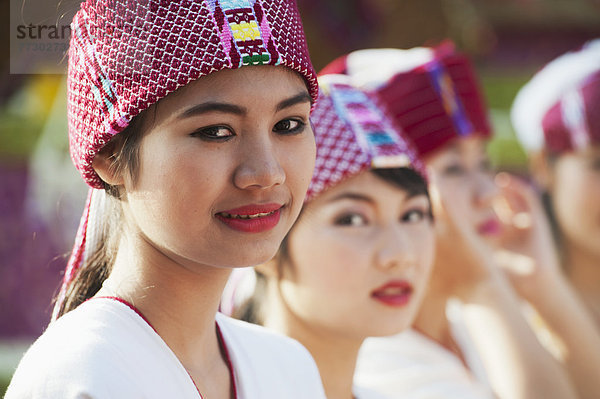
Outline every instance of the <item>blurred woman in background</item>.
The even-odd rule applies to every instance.
[[[546,255],[553,252],[544,235],[543,216],[530,189],[515,178],[504,174],[497,185],[485,148],[491,133],[486,109],[472,66],[467,58],[456,51],[450,42],[435,48],[416,48],[408,50],[380,49],[356,51],[331,63],[322,73],[347,73],[362,86],[375,92],[398,126],[413,142],[427,166],[436,225],[437,247],[430,285],[412,331],[391,338],[367,340],[359,358],[357,381],[397,397],[443,397],[558,398],[575,397],[574,388],[565,371],[541,344],[523,315],[521,298],[498,265],[498,252],[503,249],[504,259],[522,257],[529,259],[536,268],[553,271]],[[530,298],[542,300],[555,281],[541,280],[540,284],[530,288],[537,293]],[[534,218],[535,228],[519,229],[517,214]],[[504,214],[496,212],[499,204],[503,205]]]
[[[600,324],[600,112],[600,39],[586,43],[581,49],[560,56],[541,69],[520,91],[514,101],[511,112],[513,124],[522,145],[528,151],[531,175],[542,192],[542,200],[552,228],[559,258],[552,252],[551,272],[535,278],[521,278],[520,290],[527,299],[537,291],[533,283],[548,279],[552,285],[537,303],[547,306],[547,310],[537,309],[544,316],[545,328],[549,328],[573,379],[582,397],[594,398],[600,395],[597,372],[600,368],[600,343],[598,339]],[[582,306],[568,306],[582,301]],[[564,283],[564,275],[570,284]]]
[[[550,217],[554,223],[555,233],[562,257],[563,269],[600,326],[600,76],[600,39],[585,44],[582,49],[568,53],[554,60],[537,73],[520,91],[514,101],[511,115],[518,138],[530,157],[532,175],[542,190]]]

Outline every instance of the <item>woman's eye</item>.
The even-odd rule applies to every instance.
[[[359,214],[348,214],[340,217],[335,220],[335,224],[341,226],[359,226],[366,225],[367,223],[366,219],[361,215]]]
[[[452,164],[454,165],[449,165],[443,169],[443,173],[446,175],[453,176],[459,176],[465,174],[466,172],[465,168],[460,165],[456,164]]]
[[[485,159],[480,162],[479,167],[480,170],[486,173],[491,173],[493,170],[491,162],[489,159]]]
[[[413,209],[408,211],[402,215],[402,221],[405,222],[412,223],[416,223],[428,218],[429,218],[429,215],[427,211],[420,209]]]
[[[279,134],[294,134],[299,133],[303,131],[306,124],[303,121],[295,119],[286,119],[281,121],[277,122],[273,128],[273,131]]]
[[[225,126],[208,126],[210,127],[205,127],[197,130],[190,135],[206,140],[212,140],[223,141],[235,135],[234,134],[231,129]]]

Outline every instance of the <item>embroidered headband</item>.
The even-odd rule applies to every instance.
[[[96,213],[101,214],[104,201],[100,200],[104,195],[102,182],[92,167],[93,158],[114,136],[124,130],[135,116],[172,92],[196,79],[224,69],[234,69],[249,65],[283,65],[299,73],[304,79],[314,104],[318,94],[317,78],[310,60],[302,26],[295,0],[180,0],[176,1],[86,0],[70,24],[72,32],[69,53],[68,84],[68,118],[71,159],[91,189],[55,307],[54,318],[64,299],[67,287],[90,251],[97,246],[92,233],[100,228],[93,223]]]
[[[356,87],[347,75],[327,75],[319,78],[320,92],[319,100],[311,116],[316,141],[317,153],[314,173],[307,193],[306,202],[323,191],[364,170],[372,168],[413,167],[425,177],[424,168],[416,157],[414,150],[393,125],[391,120],[385,115],[374,96]]]
[[[449,41],[435,48],[415,48],[407,50],[391,49],[371,49],[355,51],[334,61],[322,70],[319,74],[342,73],[350,75],[359,86],[374,91],[392,119],[415,145],[420,156],[426,155],[440,148],[454,138],[474,135],[488,137],[491,131],[485,104],[473,67],[466,56],[456,51],[454,45]]]
[[[564,54],[552,61],[543,68],[520,90],[515,99],[511,111],[511,118],[518,138],[525,149],[529,151],[535,151],[545,148],[554,154],[585,148],[591,144],[600,142],[600,114],[598,110],[600,106],[600,38],[585,44],[581,49]]]

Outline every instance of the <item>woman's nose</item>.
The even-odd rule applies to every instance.
[[[379,244],[376,251],[376,265],[383,270],[390,270],[407,267],[415,263],[414,247],[410,242],[411,239],[409,233],[400,225],[396,225],[388,228],[381,232],[379,239]]]
[[[282,184],[285,182],[286,174],[276,150],[276,147],[270,139],[260,138],[248,139],[241,143],[241,149],[239,152],[239,162],[234,174],[234,185],[241,189],[263,189]]]

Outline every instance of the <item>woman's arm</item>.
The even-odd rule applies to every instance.
[[[468,222],[469,218],[460,213],[460,208],[445,207],[442,195],[437,195],[433,190],[434,207],[438,207],[436,214],[436,228],[440,227],[437,255],[444,268],[444,281],[462,304],[460,315],[464,324],[468,341],[474,349],[481,361],[492,389],[500,399],[560,399],[577,397],[566,372],[561,366],[541,344],[522,313],[522,302],[502,271],[497,267],[493,249],[475,230]],[[465,348],[461,348],[465,357]]]
[[[592,318],[561,271],[550,228],[537,195],[532,188],[518,179],[502,173],[497,180],[505,195],[505,219],[509,229],[505,247],[498,258],[519,295],[533,306],[561,348],[560,359],[578,393],[580,399],[600,398],[600,333]]]

